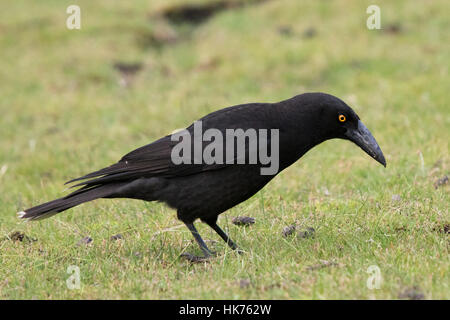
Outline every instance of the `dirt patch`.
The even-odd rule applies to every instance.
[[[133,63],[119,62],[115,62],[113,66],[116,70],[125,75],[133,75],[135,74],[142,69],[142,63]]]
[[[164,23],[160,23],[162,24],[156,26],[152,31],[144,30],[140,31],[136,34],[137,40],[138,45],[143,49],[150,48],[148,47],[160,48],[166,45],[174,44],[180,39],[180,35],[173,28],[169,26]]]
[[[398,34],[402,32],[403,30],[401,24],[397,23],[393,23],[386,25],[383,29],[385,33],[392,34]]]
[[[186,4],[170,7],[160,12],[159,15],[174,24],[189,24],[198,25],[206,21],[220,12],[226,10],[235,9],[268,1],[269,0],[257,0],[245,1],[229,0],[227,1],[224,0],[220,1],[211,1],[199,4]]]
[[[221,61],[222,60],[218,57],[212,57],[200,63],[195,69],[195,70],[200,71],[211,70],[216,68],[220,65]]]
[[[243,289],[247,288],[251,286],[251,281],[248,279],[240,279],[239,284],[239,286],[242,290]]]
[[[160,49],[167,45],[176,43],[190,39],[192,32],[195,28],[208,20],[215,15],[225,10],[238,9],[268,1],[270,0],[219,0],[200,3],[190,3],[172,6],[167,7],[154,13],[149,14],[149,19],[156,23],[153,30],[150,31],[146,29],[137,32],[136,36],[138,45],[143,49],[153,48]],[[184,26],[191,26],[187,28]]]
[[[202,4],[186,4],[181,6],[173,7],[166,9],[162,14],[163,17],[168,20],[172,23],[177,24],[187,23],[194,24],[199,24],[204,22],[215,14],[228,8],[236,7],[236,3],[232,2],[222,1],[220,2],[209,2]]]
[[[419,287],[415,286],[414,287],[408,288],[399,293],[398,298],[401,299],[418,300],[422,300],[426,297],[425,296],[421,291]]]
[[[317,270],[329,267],[337,266],[341,266],[337,262],[324,260],[320,260],[320,262],[319,264],[311,265],[306,268],[306,270],[311,271]]]
[[[119,84],[124,87],[127,87],[131,85],[133,79],[137,72],[139,72],[143,67],[142,63],[134,63],[116,62],[113,66],[115,70],[116,70],[120,73],[120,77]]]

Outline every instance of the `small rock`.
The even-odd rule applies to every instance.
[[[77,246],[86,245],[90,244],[93,240],[93,239],[88,236],[85,237],[78,241]]]
[[[122,234],[116,234],[118,235],[114,235],[109,238],[112,240],[119,240],[123,239],[123,238]]]
[[[435,189],[439,188],[441,186],[447,185],[449,181],[449,179],[447,175],[445,175],[445,176],[437,180],[434,184]]]
[[[422,300],[425,298],[425,297],[423,293],[421,291],[417,286],[413,286],[415,287],[408,288],[401,292],[398,296],[399,299]]]
[[[392,196],[391,200],[396,202],[401,200],[401,196],[397,194],[396,194],[392,195]]]
[[[251,225],[255,223],[255,218],[243,216],[241,216],[233,218],[232,223],[239,226],[247,226]]]

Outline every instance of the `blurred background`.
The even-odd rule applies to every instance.
[[[18,229],[36,236],[45,243],[69,245],[86,233],[104,235],[121,229],[120,223],[139,228],[133,233],[137,239],[157,223],[163,226],[177,225],[173,212],[161,206],[130,202],[98,202],[78,208],[47,222],[18,227],[14,212],[61,195],[65,181],[113,163],[126,153],[190,123],[209,112],[231,105],[252,102],[276,102],[304,92],[321,91],[338,96],[354,108],[377,139],[387,159],[388,167],[386,171],[345,140],[328,142],[309,152],[301,161],[275,180],[264,193],[239,208],[258,217],[261,204],[267,221],[266,230],[285,220],[276,208],[288,202],[291,206],[285,219],[305,221],[315,212],[329,212],[328,216],[317,215],[313,220],[319,226],[329,225],[330,236],[339,234],[338,227],[346,228],[348,216],[333,213],[337,210],[353,212],[361,199],[370,204],[374,222],[394,228],[406,225],[432,229],[448,224],[448,181],[450,117],[448,101],[450,48],[449,2],[443,0],[419,1],[182,0],[86,1],[44,0],[34,1],[0,1],[0,229],[4,236]],[[420,283],[426,297],[448,297],[448,287],[442,284],[442,270],[448,269],[448,257],[425,263],[429,257],[448,253],[448,244],[442,234],[422,235],[411,233],[404,241],[405,248],[411,246],[421,252],[421,243],[427,243],[425,252],[397,269],[409,279],[387,288],[382,297],[395,298],[402,285]],[[32,265],[41,258],[36,251],[26,253],[20,248],[3,244],[2,271],[9,284],[0,285],[6,297],[50,297],[45,285],[37,284],[33,289],[13,292],[11,282],[20,287],[34,274]],[[201,297],[204,291],[212,297],[294,298],[319,296],[307,285],[303,295],[296,289],[243,294],[225,287],[237,274],[231,272],[222,289],[200,287],[191,297]],[[370,293],[352,287],[339,293],[324,285],[321,297],[370,297]],[[81,29],[68,30],[66,9],[73,4],[80,6]],[[372,30],[367,27],[367,7],[374,4],[380,7],[381,28]],[[170,257],[177,257],[187,236],[183,234],[172,240],[166,239]],[[185,292],[181,287],[174,291],[166,288],[165,295],[140,295],[130,289],[125,297],[178,297]],[[370,225],[357,252],[365,252],[365,241],[377,236]],[[95,297],[100,291],[93,288],[87,296],[59,292],[56,297]],[[133,214],[145,210],[166,212],[154,219]],[[12,276],[13,270],[24,264],[29,267],[22,275]],[[252,234],[236,240],[249,248]],[[395,218],[385,212],[407,212]],[[24,257],[20,262],[9,259],[8,255]],[[425,267],[424,273],[407,273]],[[400,250],[391,260],[401,259]],[[326,251],[316,255],[317,259],[327,255]],[[349,225],[347,231],[350,235],[355,229]],[[364,273],[365,263],[357,268]]]

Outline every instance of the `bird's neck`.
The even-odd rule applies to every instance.
[[[294,163],[310,150],[321,143],[331,138],[326,133],[327,129],[320,126],[320,119],[314,118],[316,113],[311,112],[311,113],[306,112],[282,121],[288,124],[283,126],[284,130],[280,131],[280,140],[279,144],[280,148],[279,152],[280,156],[280,171]]]

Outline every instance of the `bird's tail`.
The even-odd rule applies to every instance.
[[[92,200],[113,195],[114,193],[121,184],[105,184],[107,185],[86,186],[64,197],[39,205],[17,213],[19,218],[31,220],[38,220],[47,218],[73,207]]]

